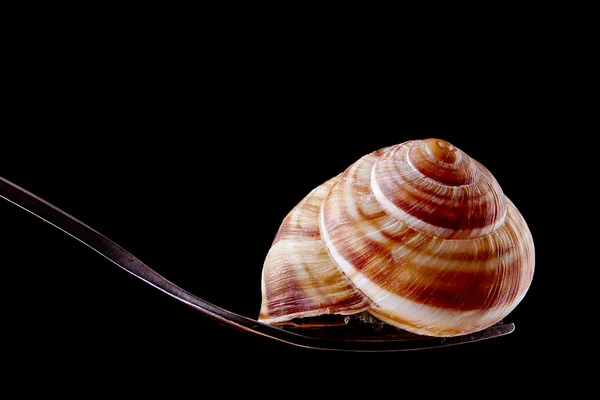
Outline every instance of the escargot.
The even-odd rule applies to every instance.
[[[375,151],[359,159],[343,172],[312,190],[284,219],[266,256],[262,271],[262,299],[258,320],[268,324],[282,324],[331,314],[344,316],[367,313],[378,321],[417,334],[432,336],[457,336],[481,330],[498,323],[522,301],[532,282],[535,262],[533,238],[523,216],[503,192],[498,182],[487,168],[455,146],[441,139],[411,140]]]

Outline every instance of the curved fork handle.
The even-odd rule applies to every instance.
[[[130,273],[165,293],[211,317],[231,325],[247,330],[255,330],[261,328],[257,325],[263,325],[254,320],[231,312],[214,305],[188,292],[169,281],[153,270],[120,246],[82,222],[37,196],[9,181],[0,176],[0,196],[66,233]]]

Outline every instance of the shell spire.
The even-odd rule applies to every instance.
[[[365,310],[385,322],[408,331],[431,336],[454,336],[481,330],[501,320],[522,300],[532,280],[534,267],[533,239],[525,221],[512,202],[505,196],[496,180],[485,167],[451,144],[440,139],[410,141],[376,151],[359,159],[336,178],[317,188],[287,216],[265,261],[263,273],[263,300],[259,320],[270,323],[279,323],[290,319],[331,313],[345,315]],[[300,226],[313,233],[307,238]]]
[[[437,139],[431,139],[424,141],[415,141],[405,146],[399,146],[379,158],[372,169],[371,189],[383,209],[403,223],[424,233],[447,239],[474,238],[491,233],[503,223],[506,213],[506,204],[505,197],[498,183],[489,171],[462,151],[445,141]]]

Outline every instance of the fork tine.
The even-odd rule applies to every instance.
[[[480,341],[506,335],[512,333],[516,327],[512,322],[505,324],[498,324],[483,330],[466,335],[451,337],[433,337],[423,336],[398,338],[373,336],[369,338],[344,338],[311,336],[310,328],[305,333],[295,332],[273,327],[275,331],[263,331],[262,334],[286,343],[301,347],[323,350],[357,352],[392,352],[422,350],[452,346]],[[261,330],[255,327],[256,333]]]

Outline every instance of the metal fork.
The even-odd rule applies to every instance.
[[[163,277],[116,243],[70,215],[37,196],[5,179],[0,176],[0,196],[66,233],[138,278],[202,313],[231,327],[293,345],[307,348],[337,351],[370,352],[390,352],[437,348],[479,341],[506,335],[514,331],[515,327],[512,323],[500,323],[486,329],[467,335],[445,338],[421,336],[388,326],[381,329],[368,329],[350,324],[339,326],[322,328],[278,327],[265,324],[251,318],[231,312],[208,302],[186,291]]]

